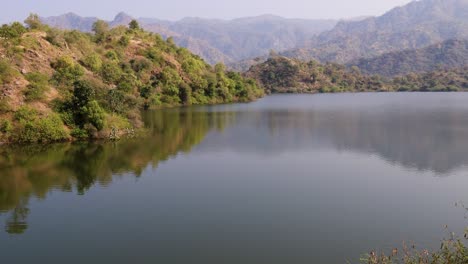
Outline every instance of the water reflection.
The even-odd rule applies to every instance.
[[[241,112],[237,114],[238,123],[222,134],[213,135],[199,147],[204,150],[216,150],[227,149],[237,152],[252,152],[265,155],[275,155],[285,152],[320,148],[354,152],[371,155],[377,155],[391,163],[413,169],[424,171],[431,171],[440,176],[449,176],[452,171],[468,164],[468,111],[450,110],[438,110],[427,112],[411,109],[407,111],[355,110],[344,109],[337,111],[330,110],[290,111],[282,111],[247,113]]]
[[[228,151],[240,154],[251,153],[260,155],[275,156],[285,153],[323,149],[375,155],[399,166],[431,172],[438,176],[449,176],[452,171],[468,164],[468,109],[459,100],[468,96],[459,94],[418,97],[391,95],[361,95],[357,103],[353,95],[327,96],[280,96],[267,98],[254,104],[175,109],[145,113],[145,123],[148,129],[148,135],[142,138],[108,142],[61,144],[45,146],[3,146],[0,150],[0,214],[6,214],[5,231],[11,234],[23,234],[27,229],[28,205],[31,198],[46,199],[50,191],[74,192],[83,196],[93,185],[108,186],[116,178],[128,175],[139,177],[144,169],[150,166],[155,170],[160,163],[182,152],[198,154]]]
[[[28,201],[32,196],[43,200],[51,190],[58,190],[64,192],[75,192],[82,195],[94,185],[108,186],[114,178],[120,175],[129,174],[139,178],[143,169],[149,165],[157,169],[159,163],[181,152],[189,152],[193,146],[199,144],[206,135],[209,130],[222,130],[233,116],[228,113],[209,113],[179,110],[180,111],[154,111],[144,115],[148,133],[144,138],[123,140],[116,142],[105,142],[83,143],[23,146],[5,146],[0,149],[0,214],[10,212],[5,228],[6,232],[13,234],[21,234],[27,229]]]

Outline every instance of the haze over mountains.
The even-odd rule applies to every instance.
[[[410,70],[418,72],[432,70],[438,67],[466,66],[466,46],[454,40],[462,41],[468,39],[468,0],[422,0],[412,2],[404,6],[395,8],[381,16],[342,21],[332,20],[287,19],[272,15],[226,20],[187,18],[175,22],[149,18],[138,19],[145,29],[161,34],[164,38],[173,37],[177,44],[187,48],[210,63],[222,62],[237,70],[246,70],[252,65],[266,60],[270,51],[273,50],[286,57],[307,61],[312,59],[322,62],[334,62],[350,65],[356,65],[363,69],[364,73],[392,76],[403,74]],[[60,28],[90,31],[97,18],[79,16],[71,13],[55,17],[42,18],[45,23]],[[131,16],[121,13],[109,22],[111,26],[126,25],[132,20]],[[383,64],[385,69],[378,70]]]
[[[419,73],[433,71],[443,68],[454,68],[466,66],[468,62],[468,40],[448,40],[441,43],[434,44],[420,49],[414,49],[392,52],[371,58],[363,58],[352,61],[346,65],[351,66],[357,66],[363,73],[371,75],[377,74],[382,76],[391,77],[404,75],[410,72]]]
[[[197,18],[186,18],[175,22],[155,19],[156,18],[143,18],[137,19],[146,30],[161,34],[164,38],[173,37],[177,44],[186,47],[206,60],[210,63],[222,62],[229,63],[265,54],[272,50],[282,51],[294,48],[300,43],[304,43],[316,34],[333,28],[338,21],[334,20],[323,20],[289,19],[271,15],[264,15],[256,17],[241,18],[232,20],[205,19]],[[91,17],[81,17],[73,13],[68,13],[61,16],[42,18],[43,22],[51,26],[66,29],[75,29],[83,31],[91,31],[93,23],[99,18]],[[126,25],[134,18],[124,13],[119,13],[113,21],[109,21],[110,26]]]
[[[438,43],[450,39],[468,39],[468,0],[424,0],[420,1],[414,1],[405,6],[395,8],[380,17],[373,17],[358,21],[339,22],[333,30],[325,32],[314,38],[305,47],[282,53],[286,56],[302,59],[316,59],[323,62],[330,61],[341,63],[346,63],[352,60],[364,57],[368,58],[390,52],[406,49],[415,49]]]

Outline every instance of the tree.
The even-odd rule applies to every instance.
[[[92,124],[96,128],[100,130],[104,127],[105,113],[98,103],[95,99],[94,101],[95,91],[91,84],[87,81],[80,80],[74,83],[74,86],[72,102],[72,110],[76,124],[81,128],[88,123]]]
[[[139,24],[136,20],[132,20],[129,24],[129,28],[132,30],[137,31],[141,29]]]
[[[24,21],[26,25],[28,25],[29,28],[34,30],[35,29],[42,29],[44,26],[41,21],[38,15],[31,13],[25,21]]]
[[[109,27],[108,23],[102,20],[97,20],[93,25],[92,29],[95,34],[96,41],[98,42],[102,42],[105,38],[108,33],[109,29]]]
[[[191,96],[192,92],[191,88],[187,83],[183,82],[179,85],[179,97],[181,101],[184,105],[190,105],[191,103]]]
[[[19,22],[15,22],[10,25],[6,25],[6,24],[1,27],[0,28],[0,38],[11,39],[15,39],[20,37],[27,31],[25,27],[20,23]]]

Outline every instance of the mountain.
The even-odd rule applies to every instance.
[[[324,62],[331,61],[341,63],[346,63],[361,58],[369,58],[390,52],[420,48],[452,39],[468,39],[468,0],[423,0],[412,2],[404,6],[395,8],[380,17],[373,17],[358,21],[341,21],[331,30],[322,33],[312,39],[307,44],[300,48],[287,51],[281,54],[285,56],[305,60],[315,59]]]
[[[405,75],[411,72],[419,73],[424,72],[434,71],[441,68],[452,68],[468,66],[468,40],[449,40],[436,44],[420,49],[407,50],[387,53],[383,55],[368,59],[364,58],[352,61],[347,66],[358,66],[362,72],[366,74],[376,74],[388,77],[401,75]]]
[[[82,17],[74,13],[70,12],[59,16],[53,16],[45,18],[41,18],[42,22],[53,27],[63,29],[74,29],[86,32],[90,32],[93,25],[98,19],[94,17]]]
[[[431,72],[418,74],[413,73],[391,79],[384,79],[377,75],[370,76],[362,74],[359,70],[354,67],[350,69],[342,65],[331,63],[322,64],[315,61],[304,62],[299,60],[280,56],[273,56],[264,62],[252,66],[248,72],[246,72],[246,76],[256,79],[268,92],[279,93],[299,93],[352,92],[381,91],[468,91],[468,66],[448,69],[439,69]]]
[[[322,20],[288,19],[272,15],[263,15],[256,17],[250,17],[231,20],[225,20],[194,18],[185,18],[175,22],[149,18],[143,18],[137,19],[144,29],[161,34],[164,38],[173,37],[177,44],[186,47],[212,64],[219,62],[229,63],[249,58],[268,54],[270,50],[283,51],[297,47],[305,43],[315,35],[324,31],[332,29],[336,24],[337,20]],[[84,18],[71,13],[56,17],[41,18],[43,22],[51,26],[66,29],[75,29],[89,32],[97,18]],[[124,13],[119,13],[113,21],[109,21],[110,26],[125,25],[134,18]]]
[[[130,130],[142,128],[140,110],[144,109],[197,104],[209,104],[251,101],[263,95],[263,90],[259,89],[255,81],[246,79],[238,73],[226,71],[223,65],[213,67],[186,49],[175,45],[172,39],[164,40],[161,36],[145,31],[137,26],[127,27],[121,26],[110,29],[102,26],[93,34],[77,31],[61,30],[42,25],[38,19],[27,28],[17,22],[0,27],[0,142],[47,142],[96,138],[113,138],[128,134]],[[128,17],[121,16],[120,24],[128,21]]]

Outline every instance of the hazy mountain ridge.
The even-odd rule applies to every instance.
[[[256,17],[251,17],[228,20],[193,18],[186,18],[174,22],[150,18],[137,19],[145,29],[160,34],[164,37],[174,37],[177,44],[186,47],[212,64],[218,62],[230,63],[249,58],[267,54],[271,50],[282,51],[294,48],[301,44],[306,42],[315,35],[326,30],[332,29],[336,24],[337,20],[322,20],[288,19],[272,15],[264,15]],[[42,18],[43,22],[51,26],[66,29],[75,29],[90,32],[93,24],[99,18],[84,18],[72,13],[69,13],[61,16]],[[119,13],[113,21],[109,21],[110,26],[127,25],[133,18],[125,13]]]
[[[380,17],[373,17],[358,21],[340,21],[334,29],[322,33],[313,39],[303,48],[289,50],[281,54],[285,56],[306,60],[315,59],[323,62],[330,61],[341,63],[346,63],[359,58],[369,58],[391,52],[409,49],[415,49],[438,43],[450,39],[468,39],[468,0],[424,0],[420,1],[414,1],[402,7],[395,8]]]
[[[359,59],[348,63],[348,66],[357,66],[364,74],[377,74],[388,77],[404,75],[410,72],[418,73],[432,71],[442,68],[454,68],[464,66],[468,64],[468,40],[449,40],[436,44],[420,49],[407,50],[395,52],[387,53],[380,56],[368,59]]]

